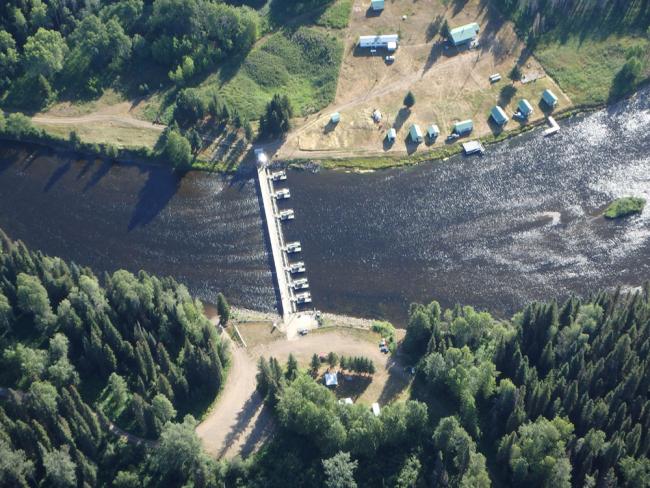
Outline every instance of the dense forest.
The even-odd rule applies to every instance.
[[[130,486],[128,479],[148,479],[147,485],[169,486],[174,480],[191,478],[216,469],[207,462],[194,433],[195,422],[190,414],[200,415],[214,399],[224,378],[229,356],[214,327],[204,315],[201,304],[190,297],[185,287],[169,279],[160,279],[141,273],[137,276],[121,270],[104,277],[102,285],[89,269],[28,251],[23,244],[10,242],[3,233],[0,238],[0,396],[4,398],[0,405],[0,486],[105,486],[115,477],[126,481],[112,486]],[[118,439],[115,432],[130,432],[129,438]],[[183,448],[191,460],[182,462]],[[152,453],[147,448],[153,445],[158,446]]]
[[[293,486],[362,487],[484,487],[493,486],[534,487],[650,487],[650,396],[650,307],[648,286],[631,294],[603,293],[584,301],[573,298],[564,303],[532,304],[508,321],[495,320],[490,314],[459,306],[443,312],[436,301],[427,306],[413,304],[402,352],[417,362],[417,376],[408,401],[389,404],[377,418],[366,405],[340,405],[332,393],[305,373],[298,373],[291,360],[285,369],[275,360],[260,363],[259,385],[278,421],[279,431],[273,441],[250,461],[231,464],[227,478],[238,486],[282,486],[290,472]]]
[[[140,0],[122,0],[98,2],[85,2],[73,0],[10,0],[0,5],[0,93],[5,92],[4,104],[8,106],[39,108],[59,98],[78,99],[98,97],[109,85],[133,95],[143,95],[157,88],[168,79],[181,86],[194,76],[204,73],[224,58],[244,54],[249,50],[259,35],[259,15],[247,6],[237,7],[212,0],[158,0],[151,2]]]
[[[0,486],[111,486],[278,487],[290,485],[298,487],[491,487],[650,487],[650,359],[650,284],[633,292],[604,292],[585,300],[531,304],[509,320],[496,320],[489,313],[459,306],[443,311],[437,303],[410,306],[407,333],[397,352],[404,364],[415,364],[416,375],[407,400],[384,405],[377,417],[366,404],[344,405],[316,377],[314,368],[302,371],[293,356],[285,366],[273,358],[259,361],[258,388],[276,419],[276,434],[249,459],[216,462],[205,455],[194,431],[197,422],[187,413],[199,413],[215,395],[223,378],[228,352],[185,289],[171,280],[119,271],[99,282],[89,270],[32,252],[2,235],[0,261],[0,337],[2,353],[0,409]],[[350,371],[367,362],[364,358],[339,358]],[[374,368],[363,368],[358,374],[372,374]],[[222,302],[219,308],[227,318],[227,304]],[[122,428],[133,435],[117,437]]]
[[[527,0],[497,0],[497,4],[501,10],[511,18],[522,32],[534,38],[553,31],[566,35],[572,33],[588,33],[598,35],[606,35],[613,32],[627,32],[636,30],[643,34],[650,24],[650,3],[644,0],[598,1],[594,0],[581,1],[575,0],[560,1],[554,0],[544,0],[532,2]]]

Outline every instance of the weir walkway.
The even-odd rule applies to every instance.
[[[270,177],[270,174],[265,164],[258,164],[257,173],[263,204],[264,215],[270,240],[273,259],[279,290],[283,318],[286,323],[290,317],[295,311],[295,305],[292,299],[291,291],[289,287],[290,279],[288,268],[288,260],[284,251],[284,241],[276,203],[273,197],[273,183]]]
[[[290,213],[288,220],[293,219],[293,210],[280,211],[276,198],[289,198],[290,194],[288,189],[284,188],[274,192],[274,178],[268,167],[268,159],[262,150],[256,150],[257,158],[257,175],[262,199],[263,215],[267,227],[280,299],[281,313],[283,320],[282,328],[285,332],[288,339],[295,339],[306,330],[318,327],[320,313],[315,311],[299,311],[298,306],[302,303],[306,304],[311,302],[311,294],[304,290],[309,288],[307,279],[301,278],[294,281],[291,272],[304,273],[304,264],[300,262],[290,262],[289,256],[290,252],[294,254],[301,251],[300,242],[289,243],[289,250],[284,240],[282,228],[282,217]],[[279,172],[274,175],[282,174],[282,179],[286,179],[285,172]],[[292,266],[302,268],[291,270]]]

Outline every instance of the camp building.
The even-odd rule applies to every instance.
[[[359,39],[359,47],[364,48],[369,48],[373,49],[380,48],[384,48],[390,51],[395,51],[397,48],[399,40],[399,34],[389,34],[387,35],[382,35],[360,36]]]
[[[468,119],[468,120],[461,121],[454,124],[453,128],[453,132],[454,132],[460,136],[468,134],[473,130],[473,124],[472,120]]]
[[[546,89],[543,93],[542,95],[542,99],[548,106],[552,108],[556,106],[558,102],[558,98],[557,97],[550,89]]]
[[[419,143],[423,142],[423,135],[420,127],[416,124],[412,124],[409,130],[409,134],[411,139],[413,143]]]
[[[376,12],[378,11],[382,11],[384,8],[384,0],[371,0],[371,9]]]
[[[523,99],[518,102],[518,109],[522,117],[527,118],[533,113],[533,108],[529,101],[525,99]]]
[[[491,117],[497,125],[502,126],[507,123],[509,119],[506,113],[501,107],[497,105],[491,109]]]
[[[474,40],[477,36],[479,32],[480,28],[478,23],[474,22],[474,23],[467,24],[462,26],[451,29],[448,37],[451,43],[455,46],[460,46],[469,43]]]

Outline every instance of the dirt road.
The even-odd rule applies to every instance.
[[[197,434],[202,440],[204,447],[209,454],[215,457],[231,458],[238,454],[245,456],[251,453],[273,432],[273,420],[255,389],[257,368],[256,363],[260,356],[277,358],[284,364],[291,352],[295,355],[301,367],[307,367],[313,354],[317,353],[333,351],[340,355],[363,355],[373,360],[377,370],[372,381],[357,399],[366,403],[377,401],[384,404],[391,400],[407,385],[410,378],[401,366],[390,357],[381,353],[376,345],[343,328],[329,331],[319,331],[296,340],[288,341],[283,340],[260,345],[248,350],[232,345],[233,364],[224,389],[215,406],[208,416],[197,428]]]
[[[68,125],[91,124],[116,124],[123,126],[155,130],[161,132],[165,129],[165,125],[157,125],[147,121],[138,119],[128,114],[104,114],[97,113],[88,115],[74,116],[69,116],[37,115],[32,118],[34,123],[53,125]]]

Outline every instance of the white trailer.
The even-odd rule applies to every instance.
[[[384,48],[391,52],[396,50],[399,42],[399,34],[391,34],[387,35],[381,35],[359,36],[359,47],[362,48],[372,48],[370,49]]]

